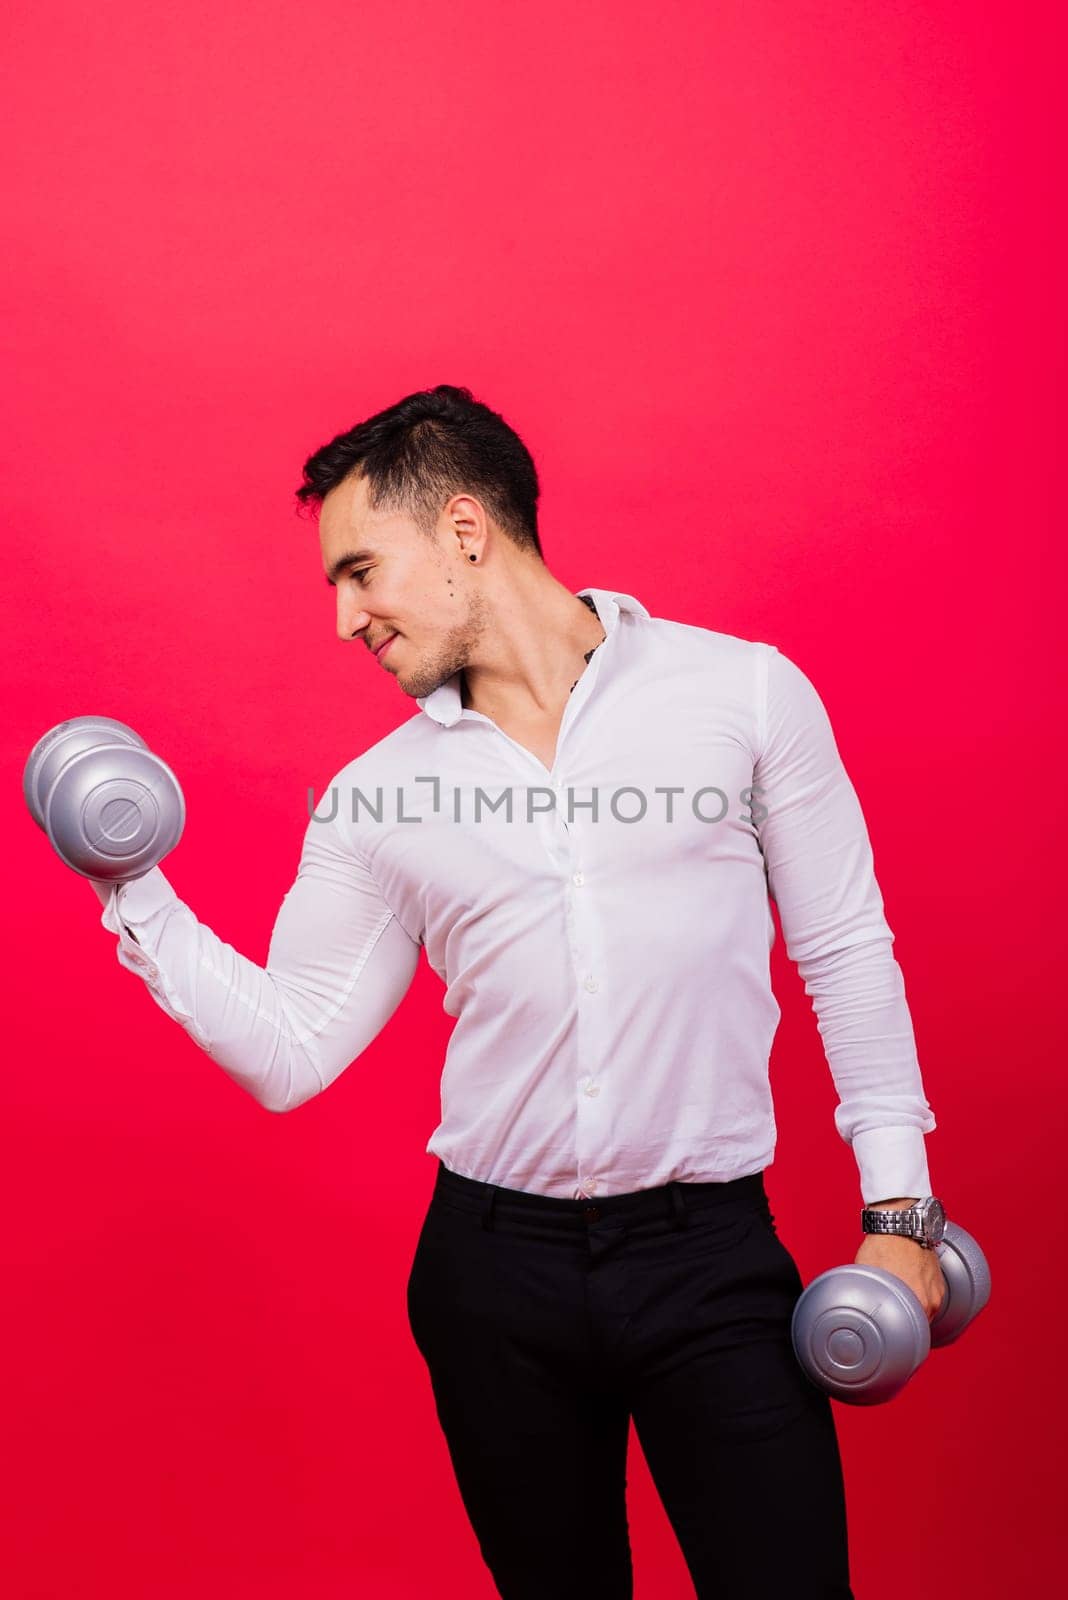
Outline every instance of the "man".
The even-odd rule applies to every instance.
[[[780,1012],[769,985],[770,896],[813,1003],[839,1099],[835,1125],[854,1151],[866,1204],[899,1209],[930,1193],[923,1136],[934,1128],[860,807],[813,685],[775,647],[652,616],[635,597],[600,588],[573,594],[548,571],[537,534],[537,470],[515,431],[465,389],[445,385],[412,395],[331,441],[307,460],[299,499],[316,510],[325,580],[336,589],[338,636],[361,642],[419,711],[341,770],[308,823],[298,874],[279,911],[265,969],[245,960],[195,919],[160,871],[102,896],[119,955],[206,1052],[270,1110],[290,1110],[328,1087],[383,1028],[407,991],[422,947],[445,985],[444,1009],[456,1019],[441,1079],[442,1119],[426,1147],[440,1163],[408,1283],[410,1328],[424,1358],[462,1501],[500,1594],[509,1600],[633,1594],[624,1491],[630,1417],[701,1597],[850,1596],[843,1482],[830,1400],[801,1373],[788,1334],[801,1276],[775,1228],[762,1178],[776,1145],[767,1063]],[[945,1292],[936,1255],[909,1237],[868,1236],[855,1257],[898,1273],[933,1318]]]

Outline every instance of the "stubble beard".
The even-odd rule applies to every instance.
[[[425,698],[469,664],[476,644],[488,627],[488,614],[483,597],[476,593],[470,597],[465,618],[448,629],[431,654],[417,663],[411,670],[397,676],[398,685],[406,695],[414,699]]]

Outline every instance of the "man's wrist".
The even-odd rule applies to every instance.
[[[886,1212],[907,1210],[921,1197],[896,1197],[866,1204],[865,1209]],[[876,1237],[883,1241],[894,1239],[906,1245],[913,1244],[922,1249],[926,1248],[922,1241],[910,1235],[878,1232],[873,1233],[867,1232],[866,1238]]]

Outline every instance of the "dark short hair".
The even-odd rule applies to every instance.
[[[520,438],[498,413],[473,398],[468,388],[442,384],[409,395],[331,440],[313,453],[303,465],[304,484],[295,492],[301,504],[320,504],[328,492],[356,472],[368,482],[367,499],[370,509],[405,513],[427,534],[432,532],[441,509],[451,494],[468,492],[478,497],[500,528],[526,550],[542,555],[537,526],[538,477],[533,459]]]

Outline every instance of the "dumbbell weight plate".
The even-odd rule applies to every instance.
[[[991,1290],[990,1269],[984,1254],[974,1238],[960,1226],[947,1220],[942,1243],[935,1246],[945,1281],[947,1292],[942,1306],[929,1326],[932,1346],[941,1347],[953,1342],[987,1304]]]
[[[795,1355],[812,1383],[843,1402],[861,1405],[878,1404],[895,1396],[930,1351],[930,1325],[916,1297],[895,1274],[869,1265],[854,1264],[829,1270],[813,1280],[796,1303],[790,1329]]]
[[[44,798],[44,825],[55,850],[67,865],[84,876],[105,881],[127,881],[145,874],[177,844],[185,824],[185,803],[178,780],[170,768],[153,752],[125,744],[111,744],[85,749],[64,765]]]
[[[143,749],[147,748],[145,741],[132,729],[115,719],[96,715],[85,715],[66,720],[46,732],[33,747],[25,765],[23,776],[23,790],[26,803],[37,825],[45,829],[44,808],[45,797],[65,763],[85,750],[104,744],[124,744]]]

